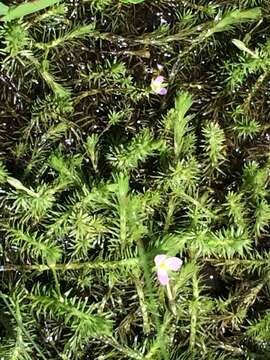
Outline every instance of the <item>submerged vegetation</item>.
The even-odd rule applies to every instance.
[[[270,171],[269,133],[270,57],[270,0],[94,0],[36,1],[29,6],[20,1],[0,3],[0,186],[0,256],[1,260],[0,315],[0,360],[60,359],[89,360],[268,359],[270,351],[270,239],[269,235],[270,207],[269,175]]]

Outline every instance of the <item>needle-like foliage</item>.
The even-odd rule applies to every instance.
[[[142,0],[35,0],[27,1],[0,2],[0,271],[0,360],[131,360],[177,360],[268,359],[270,350],[270,293],[269,278],[270,274],[269,109],[270,80],[269,75],[270,54],[269,19],[269,0],[158,1]],[[174,257],[182,258],[181,269],[170,272],[166,267]],[[161,270],[169,276],[168,286],[161,285],[156,274]],[[165,254],[167,262],[155,265],[155,256]]]

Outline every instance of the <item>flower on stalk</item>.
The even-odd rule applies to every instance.
[[[168,257],[167,255],[161,254],[156,256],[155,257],[154,261],[157,268],[157,273],[158,279],[161,285],[167,285],[169,282],[169,272],[172,271],[177,271],[181,268],[182,264],[182,260],[180,258],[176,257]]]
[[[160,75],[153,79],[152,78],[151,85],[151,89],[156,93],[160,95],[166,95],[168,90],[167,90],[165,82],[164,84],[165,77]]]

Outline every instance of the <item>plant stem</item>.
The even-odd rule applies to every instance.
[[[127,268],[130,267],[138,267],[138,258],[130,258],[132,259],[127,259],[119,261],[104,261],[82,262],[81,263],[77,262],[64,264],[54,264],[54,271],[67,271],[85,269],[94,269],[99,268],[111,270],[116,268],[123,267]],[[50,271],[52,266],[44,264],[24,265],[17,265],[8,265],[0,267],[0,271],[4,272],[7,271],[35,271],[39,272]]]
[[[170,286],[169,282],[166,287],[167,291],[168,298],[171,310],[174,316],[178,315],[176,313],[176,309],[173,297]]]
[[[62,296],[60,286],[57,275],[55,268],[55,265],[50,265],[50,268],[52,272],[54,279],[57,293],[60,301],[63,302],[64,300]]]
[[[192,351],[195,347],[196,339],[197,320],[199,292],[198,284],[197,273],[194,273],[192,280],[193,292],[193,299],[190,305],[191,318],[190,323],[190,330],[189,347]]]

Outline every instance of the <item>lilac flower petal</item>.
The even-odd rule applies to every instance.
[[[163,262],[164,262],[167,257],[166,255],[162,254],[155,256],[154,260],[155,264],[157,267]]]
[[[161,84],[164,82],[164,76],[158,75],[160,76],[158,76],[152,81],[156,84],[154,85]]]
[[[180,269],[182,265],[182,260],[177,257],[170,257],[165,260],[165,264],[167,265],[170,270],[176,271]]]
[[[168,91],[166,88],[161,88],[158,90],[158,94],[161,95],[166,95]]]
[[[158,279],[161,285],[167,285],[169,282],[169,277],[167,271],[163,269],[158,269],[157,273],[158,277]]]

